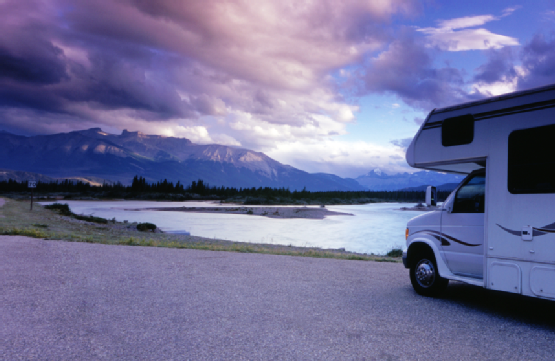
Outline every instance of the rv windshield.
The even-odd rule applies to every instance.
[[[485,173],[480,173],[467,180],[464,185],[460,187],[456,194],[453,206],[453,213],[484,213],[485,199]]]

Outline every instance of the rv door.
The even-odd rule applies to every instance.
[[[446,206],[447,211],[442,212],[441,223],[442,247],[448,266],[455,275],[483,279],[484,235],[485,177],[485,171],[476,171],[466,178]]]

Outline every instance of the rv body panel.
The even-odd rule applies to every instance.
[[[439,274],[444,278],[463,282],[478,286],[483,286],[483,280],[478,278],[470,277],[454,274],[449,267],[441,245],[442,241],[440,229],[440,224],[444,211],[438,210],[439,211],[428,212],[412,219],[408,222],[409,235],[407,240],[408,248],[406,252],[410,252],[415,248],[420,247],[424,245],[430,248],[436,256],[436,261]]]
[[[481,279],[483,278],[484,256],[483,248],[484,240],[484,214],[456,214],[443,212],[441,223],[441,235],[447,239],[442,247],[446,259],[450,269],[453,273],[458,275]]]
[[[444,203],[440,218],[442,233],[458,239],[464,236],[476,240],[472,244],[482,243],[482,256],[466,254],[462,244],[458,244],[454,247],[439,244],[435,259],[442,259],[448,270],[439,269],[441,276],[450,279],[457,279],[474,284],[482,282],[486,288],[555,300],[555,193],[552,188],[542,190],[542,184],[537,184],[538,189],[519,189],[513,186],[515,177],[510,169],[512,162],[509,152],[518,153],[520,148],[515,148],[510,139],[519,139],[517,135],[530,130],[537,130],[535,134],[540,134],[545,129],[549,136],[538,137],[543,155],[538,155],[538,159],[547,160],[547,164],[542,164],[531,154],[528,167],[517,168],[525,179],[530,172],[532,179],[536,171],[555,172],[555,145],[549,141],[555,126],[555,85],[448,108],[432,111],[407,150],[407,160],[412,167],[464,174],[481,169],[486,170],[484,217],[473,214],[460,215],[458,220],[453,217],[452,208],[459,186]],[[447,146],[442,145],[442,127],[446,120],[465,117],[471,114],[474,120],[473,139],[466,144]],[[473,277],[479,277],[477,270],[481,259],[483,280],[472,281]],[[480,222],[483,222],[483,232],[480,240]]]
[[[467,174],[479,168],[480,158],[488,157],[492,139],[496,138],[497,129],[492,124],[491,120],[499,120],[504,121],[508,116],[520,114],[525,117],[530,118],[536,116],[529,114],[538,110],[551,109],[555,108],[555,85],[514,93],[470,103],[439,109],[434,109],[428,116],[413,139],[407,150],[406,159],[409,165],[418,168],[456,173]],[[444,121],[469,114],[474,117],[474,137],[471,143],[453,146],[442,146],[442,126]]]
[[[538,230],[552,227],[555,232],[555,193],[523,194],[512,194],[509,189],[509,151],[509,136],[517,130],[536,128],[555,123],[555,108],[550,107],[523,113],[510,114],[490,121],[495,128],[497,136],[492,138],[490,158],[491,164],[489,177],[493,183],[500,186],[490,188],[488,195],[494,210],[488,214],[487,233],[489,237],[486,252],[488,273],[487,288],[504,291],[520,293],[529,296],[555,299],[555,293],[551,290],[555,284],[555,233],[543,232]],[[542,166],[534,164],[534,160],[530,158],[530,167]],[[555,157],[555,145],[553,147],[552,157]],[[500,271],[511,269],[507,272]]]
[[[441,276],[446,278],[453,275],[448,266],[441,248],[441,226],[440,228],[442,212],[440,211],[431,211],[418,216],[410,220],[407,226],[409,230],[408,243],[408,248],[421,246],[423,243],[433,250],[434,254],[437,255],[436,260],[439,272]]]

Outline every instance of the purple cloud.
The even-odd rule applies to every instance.
[[[479,82],[492,83],[500,81],[504,81],[507,79],[511,79],[517,76],[517,73],[514,67],[515,59],[512,48],[506,47],[499,50],[491,49],[487,51],[488,61],[476,69],[476,74],[474,77],[474,81]]]
[[[307,3],[301,6],[296,2],[261,1],[256,7],[245,1],[189,1],[185,4],[168,0],[154,2],[135,0],[112,1],[54,0],[49,2],[8,0],[0,4],[2,19],[0,23],[0,106],[5,122],[18,123],[14,109],[40,113],[41,117],[74,116],[76,130],[85,121],[114,124],[116,128],[128,127],[130,121],[171,121],[192,124],[203,116],[222,116],[232,111],[256,114],[264,122],[303,126],[312,120],[312,114],[336,114],[328,109],[342,107],[326,77],[335,68],[356,61],[369,49],[379,46],[386,38],[384,26],[395,13],[411,14],[420,10],[413,0],[389,0],[378,2],[362,2],[355,0],[340,2]],[[20,124],[28,129],[38,129],[32,124]]]
[[[529,43],[525,45],[522,51],[522,66],[524,70],[524,76],[518,81],[518,89],[526,89],[555,83],[555,33],[548,36],[541,34],[536,34]]]
[[[363,71],[357,74],[362,81],[362,92],[390,92],[399,95],[406,103],[415,107],[426,109],[448,105],[467,100],[468,96],[462,87],[465,83],[460,70],[450,67],[436,68],[433,63],[436,49],[428,48],[422,38],[417,37],[413,30],[405,29],[399,37],[390,44],[388,49],[371,59],[366,63]]]
[[[529,89],[555,83],[555,36],[547,37],[542,34],[537,34],[517,52],[510,48],[494,49],[487,50],[488,61],[476,69],[476,73],[473,79],[476,90],[480,93],[486,96],[492,95],[490,90],[494,90],[498,94],[509,91]]]

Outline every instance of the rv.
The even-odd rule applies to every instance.
[[[440,109],[435,109],[430,113],[407,149],[406,160],[413,167],[427,170],[468,175],[437,210],[417,216],[408,222],[406,233],[406,248],[403,253],[403,263],[410,271],[411,283],[418,294],[430,296],[436,295],[445,288],[450,280],[459,281],[493,290],[509,292],[534,297],[555,300],[555,85],[513,93]],[[435,201],[432,188],[428,186],[427,203]]]

